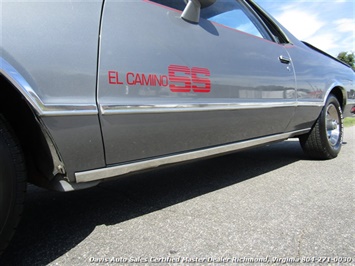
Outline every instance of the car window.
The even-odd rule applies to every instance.
[[[222,3],[226,1],[220,1],[215,4],[217,6],[212,6],[201,11],[201,17],[233,29],[239,30],[259,37],[263,37],[261,33],[254,24],[244,12],[238,2],[234,1],[227,3],[229,4]]]
[[[220,24],[229,28],[241,31],[263,38],[269,38],[267,33],[263,27],[260,23],[246,7],[237,0],[217,0],[214,4],[208,7],[201,10],[201,18]],[[177,0],[173,1],[169,0],[152,0],[152,1],[181,11],[185,8],[186,4],[184,0]]]

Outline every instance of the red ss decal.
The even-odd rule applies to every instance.
[[[210,77],[210,73],[209,69],[205,68],[194,67],[190,68],[186,66],[174,65],[170,65],[168,68],[170,85],[169,87],[172,92],[191,92],[191,88],[195,93],[209,93],[211,90],[211,80],[207,77]]]

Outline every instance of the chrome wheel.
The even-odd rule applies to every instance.
[[[342,109],[337,98],[332,94],[330,94],[322,111],[316,122],[310,132],[299,137],[301,145],[303,149],[307,155],[314,159],[331,159],[337,157],[341,149],[343,136],[343,120]]]
[[[339,113],[336,107],[332,104],[331,104],[327,107],[326,116],[326,127],[328,140],[330,145],[334,147],[338,144],[341,135],[340,132],[340,126],[341,118],[339,117]]]

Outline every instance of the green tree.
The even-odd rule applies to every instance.
[[[337,57],[340,60],[346,63],[351,66],[351,67],[355,72],[355,57],[354,53],[342,52],[340,52]]]

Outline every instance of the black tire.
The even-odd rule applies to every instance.
[[[23,207],[26,188],[26,173],[25,162],[23,154],[18,141],[9,126],[4,117],[0,113],[0,255],[1,255],[9,243],[14,234],[16,228],[19,222]]]
[[[324,107],[320,115],[311,131],[307,134],[300,136],[300,142],[303,149],[305,153],[313,159],[331,159],[337,157],[341,149],[343,138],[344,127],[343,126],[343,116],[341,107],[338,100],[334,95],[330,94]]]

